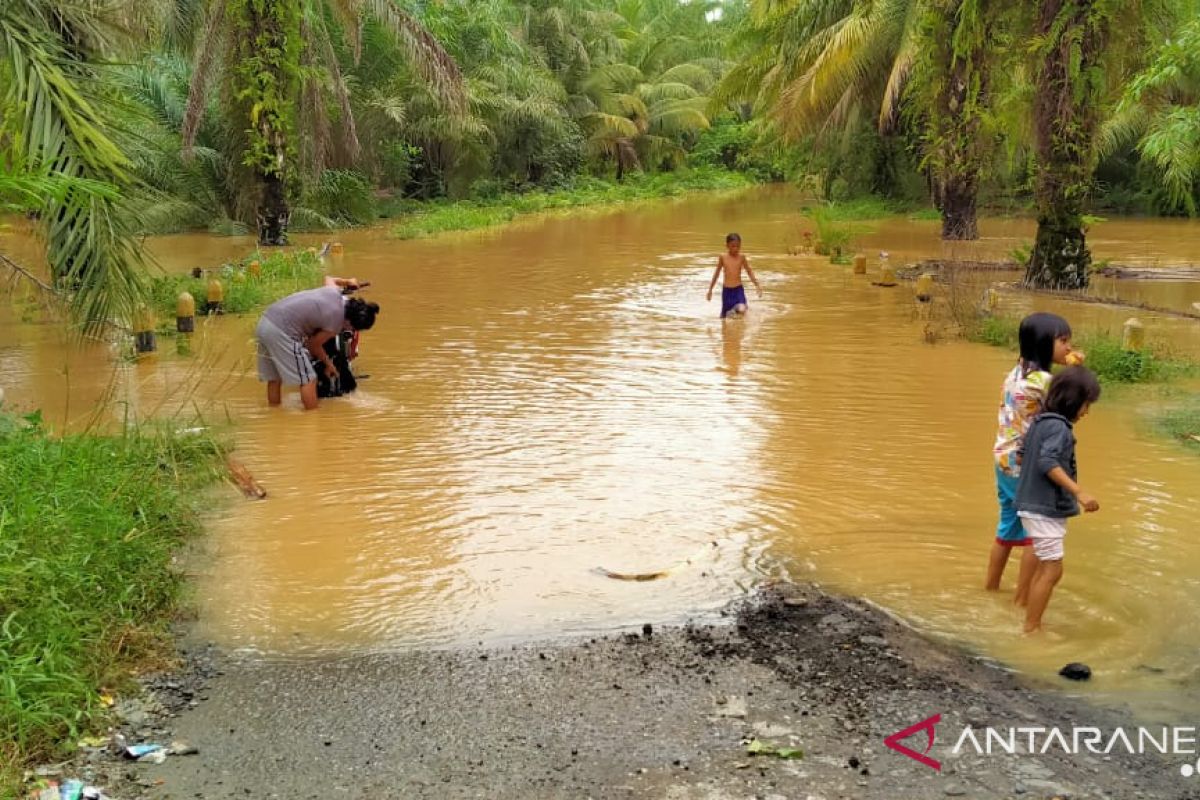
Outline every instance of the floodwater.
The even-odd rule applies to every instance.
[[[331,260],[330,271],[372,281],[368,295],[383,306],[377,328],[364,335],[360,392],[303,414],[293,393],[281,409],[268,409],[253,372],[252,317],[205,320],[190,358],[177,356],[169,339],[158,356],[111,370],[111,351],[99,345],[68,349],[54,326],[19,322],[19,309],[0,311],[0,382],[18,407],[41,406],[51,424],[85,425],[106,388],[114,398],[101,416],[168,414],[235,422],[241,458],[270,493],[262,503],[226,496],[196,569],[204,632],[225,645],[274,654],[448,645],[587,633],[709,616],[756,584],[785,574],[863,596],[926,630],[1035,675],[1050,676],[1066,661],[1085,660],[1096,672],[1092,690],[1192,698],[1200,708],[1195,649],[1200,639],[1200,457],[1146,431],[1142,418],[1158,401],[1157,389],[1111,391],[1078,426],[1081,483],[1101,501],[1101,512],[1071,522],[1065,576],[1048,612],[1046,636],[1026,638],[1007,597],[980,589],[996,516],[991,455],[1000,385],[1013,357],[999,349],[947,339],[930,345],[923,333],[941,312],[915,303],[910,286],[883,289],[820,257],[786,255],[803,231],[788,192],[764,191],[736,197],[710,197],[530,222],[499,230],[402,243],[377,230],[340,233],[346,253]],[[929,256],[995,257],[1033,238],[1029,221],[985,220],[982,242],[943,248],[934,222],[891,220],[862,235],[863,251],[890,250],[894,264]],[[1200,261],[1200,225],[1183,221],[1108,221],[1092,233],[1097,256],[1119,263],[1165,266]],[[766,293],[746,320],[722,324],[703,294],[728,230],[738,230]],[[152,247],[169,269],[211,264],[246,251],[248,241],[196,235],[158,239]],[[1200,355],[1200,322],[1139,312],[1152,338]],[[1187,309],[1200,284],[1164,282],[1099,288]],[[1054,301],[1037,305],[1064,311],[1076,325],[1119,328],[1129,309]],[[631,574],[671,568],[661,580],[628,583],[603,576],[598,567]],[[1031,310],[1032,299],[1005,294],[1014,311]]]

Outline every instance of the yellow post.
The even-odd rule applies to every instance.
[[[253,260],[248,264],[248,269],[251,276],[255,278],[261,277],[261,263],[257,260]]]
[[[206,315],[219,314],[223,312],[224,289],[220,281],[214,278],[208,283],[207,290]]]
[[[190,333],[194,331],[195,302],[193,297],[190,293],[185,291],[178,296],[177,303],[177,331],[181,333]]]
[[[1145,330],[1143,324],[1136,318],[1129,318],[1124,324],[1123,331],[1122,346],[1125,351],[1140,351],[1144,345],[1144,338]]]
[[[880,253],[880,278],[876,285],[884,287],[893,287],[897,285],[894,271],[890,264],[889,254],[885,251]]]
[[[146,307],[141,307],[135,312],[134,317],[135,348],[137,353],[147,353],[152,352],[156,349],[155,326],[155,317],[152,311]]]
[[[929,302],[932,297],[934,278],[932,273],[923,273],[918,278],[916,282],[916,297],[921,302]]]
[[[853,266],[853,274],[860,275],[865,275],[867,271],[867,260],[865,255],[858,254],[854,257]]]
[[[339,255],[343,254],[344,250],[343,244],[340,242],[333,242],[330,249],[330,253],[333,255]]]

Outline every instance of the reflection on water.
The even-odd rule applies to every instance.
[[[1200,510],[1200,459],[1141,431],[1138,415],[1154,396],[1133,390],[1110,392],[1079,427],[1081,473],[1104,510],[1071,524],[1065,578],[1046,617],[1051,634],[1035,641],[1020,636],[1020,618],[1005,598],[980,591],[995,519],[990,451],[1000,386],[1011,357],[1003,351],[963,342],[926,345],[910,287],[881,289],[822,258],[784,255],[801,233],[789,195],[768,192],[742,198],[709,198],[421,242],[396,242],[373,230],[341,235],[347,249],[330,270],[367,279],[383,313],[363,343],[361,392],[305,415],[292,394],[281,411],[267,408],[252,372],[252,318],[206,320],[191,360],[166,353],[117,371],[117,392],[137,413],[178,410],[194,384],[201,409],[236,419],[242,458],[271,494],[264,503],[229,501],[197,570],[206,628],[224,644],[293,653],[338,648],[373,649],[583,632],[710,613],[766,576],[787,573],[863,595],[925,628],[1042,675],[1074,659],[1092,664],[1097,690],[1195,688],[1194,645],[1200,638],[1200,540],[1193,535]],[[110,377],[109,352],[98,345],[68,353],[53,328],[16,323],[0,317],[0,366],[10,398],[45,407],[51,421],[84,418]],[[1099,257],[1156,265],[1189,261],[1200,243],[1200,227],[1188,222],[1109,222],[1094,237]],[[767,292],[745,319],[722,323],[704,295],[713,257],[736,228]],[[864,238],[863,250],[890,249],[894,263],[942,253],[934,223],[893,221]],[[205,237],[176,237],[155,247],[173,269],[234,255],[242,245]],[[1004,253],[1033,235],[1028,222],[985,222],[983,242],[956,246],[966,258]],[[1200,353],[1196,322],[1150,316],[1150,334]],[[1127,310],[1038,302],[1065,311],[1077,323],[1119,327]],[[609,580],[594,571],[649,572],[690,560],[663,580],[641,583]],[[1189,300],[1184,284],[1154,284],[1160,305]],[[1014,296],[1013,311],[1031,310],[1035,301]]]

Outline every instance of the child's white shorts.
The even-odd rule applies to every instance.
[[[1066,518],[1054,518],[1026,512],[1018,512],[1026,532],[1032,539],[1035,554],[1039,561],[1061,561],[1064,556],[1064,542],[1066,531]]]

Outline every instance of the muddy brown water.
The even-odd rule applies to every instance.
[[[112,351],[100,345],[69,347],[56,326],[22,321],[21,308],[0,310],[0,379],[11,407],[39,407],[56,427],[115,417],[174,414],[235,421],[241,457],[271,494],[263,503],[230,499],[216,514],[196,590],[204,632],[226,646],[279,655],[449,645],[581,633],[710,615],[757,583],[786,574],[866,597],[922,628],[1036,675],[1050,676],[1066,661],[1085,660],[1097,671],[1092,689],[1200,706],[1195,651],[1200,638],[1200,458],[1145,430],[1143,415],[1158,402],[1155,390],[1115,390],[1079,426],[1082,483],[1101,500],[1102,512],[1071,523],[1064,580],[1048,612],[1048,635],[1027,639],[1007,598],[980,590],[996,516],[990,456],[1000,384],[1012,358],[1002,350],[956,341],[924,342],[927,310],[915,303],[910,286],[881,289],[820,257],[786,255],[805,229],[788,192],[762,191],[734,197],[708,197],[522,223],[505,229],[400,243],[382,229],[340,233],[346,254],[331,259],[330,271],[372,281],[369,296],[383,305],[378,327],[364,336],[361,392],[303,414],[293,393],[280,411],[268,409],[253,372],[252,317],[203,320],[192,357],[178,357],[168,339],[154,358],[112,369]],[[935,221],[870,222],[862,251],[889,250],[894,265],[924,257],[998,257],[1033,238],[1028,220],[986,220],[982,242],[948,247],[938,241]],[[1111,221],[1092,232],[1097,256],[1125,264],[1165,266],[1200,262],[1200,224],[1184,221]],[[745,321],[722,325],[703,292],[728,230],[738,230],[766,292]],[[214,264],[247,251],[250,241],[197,235],[156,239],[152,247],[169,270]],[[1200,284],[1108,282],[1096,290],[1183,309],[1200,300]],[[1200,323],[1140,313],[1153,338],[1200,355]],[[1036,301],[1065,313],[1078,325],[1118,329],[1128,309]],[[637,573],[672,568],[668,578],[645,583],[613,581],[595,568]],[[1031,310],[1035,300],[1005,294],[1012,311]],[[10,229],[6,248],[27,247]]]

